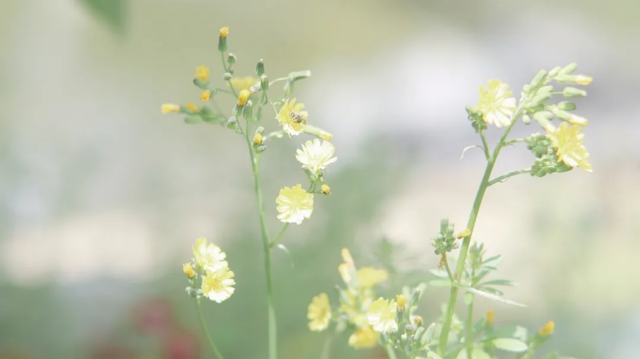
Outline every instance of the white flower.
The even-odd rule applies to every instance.
[[[212,243],[208,243],[207,238],[198,238],[193,248],[193,253],[195,261],[197,267],[203,269],[210,271],[215,271],[219,269],[227,267],[228,263],[225,261],[226,255],[219,247]]]
[[[307,141],[302,145],[302,149],[298,149],[296,153],[296,159],[301,163],[303,168],[306,168],[318,175],[319,175],[321,170],[325,169],[328,165],[336,161],[337,157],[332,157],[335,152],[335,148],[332,143],[324,140],[321,143],[319,139],[317,139]]]
[[[301,224],[305,218],[310,218],[313,210],[313,194],[307,193],[299,184],[293,187],[285,187],[281,189],[279,195],[276,199],[278,215],[277,218],[286,223],[290,223]]]
[[[211,300],[219,303],[229,298],[234,293],[234,289],[233,285],[235,285],[234,274],[227,266],[216,271],[207,271],[205,276],[202,277],[202,285],[201,287],[203,294]]]
[[[392,330],[397,331],[398,327],[396,320],[397,305],[394,300],[386,300],[381,297],[372,303],[369,307],[367,313],[367,318],[370,325],[373,326],[374,330],[378,332],[388,332]]]
[[[490,80],[488,82],[486,91],[481,85],[480,90],[480,97],[477,108],[483,115],[483,119],[486,123],[495,125],[497,127],[508,126],[511,122],[511,118],[516,108],[516,99],[511,96],[512,92],[508,89],[508,85],[503,83],[499,80]]]

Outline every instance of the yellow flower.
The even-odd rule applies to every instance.
[[[367,288],[371,287],[387,279],[388,275],[386,271],[381,269],[380,270],[370,267],[364,267],[359,269],[357,274],[359,286]]]
[[[355,271],[355,265],[350,253],[347,248],[343,248],[341,252],[342,257],[345,263],[339,264],[338,270],[345,284],[349,284],[352,279],[352,275]]]
[[[249,90],[252,86],[258,82],[260,81],[252,76],[248,76],[243,78],[234,77],[229,80],[231,84],[232,87],[238,91],[247,90]]]
[[[493,311],[487,311],[486,314],[486,322],[488,326],[492,326],[494,321],[495,316],[495,312]]]
[[[370,305],[367,311],[367,319],[375,331],[380,332],[388,332],[392,330],[397,331],[398,327],[396,320],[397,305],[395,301],[391,300],[386,300],[381,297]]]
[[[553,321],[549,321],[539,330],[538,334],[542,336],[547,336],[552,334],[554,330],[554,326],[555,326]]]
[[[556,150],[556,154],[559,160],[571,167],[580,167],[587,171],[592,172],[592,167],[588,161],[589,155],[583,142],[584,136],[579,126],[570,126],[567,122],[563,122],[556,131],[549,133],[548,136],[550,138],[552,145]]]
[[[322,184],[321,187],[321,192],[326,195],[329,195],[331,193],[331,189],[329,185],[325,184]]]
[[[208,90],[203,91],[201,95],[201,100],[205,102],[209,100],[211,96],[211,90],[207,89]]]
[[[317,139],[307,141],[302,145],[302,149],[298,149],[296,153],[296,158],[302,165],[302,167],[307,169],[319,176],[321,170],[325,169],[328,165],[336,161],[337,157],[332,157],[335,152],[335,147],[331,142],[325,141],[319,142],[321,141]]]
[[[197,268],[198,267],[210,271],[215,271],[219,269],[227,267],[228,263],[225,261],[226,255],[219,247],[212,243],[208,243],[207,238],[198,238],[193,248],[193,253]]]
[[[404,295],[400,294],[401,295],[396,295],[397,308],[400,310],[404,309],[407,300],[406,297]]]
[[[480,98],[476,109],[482,113],[483,119],[486,123],[495,125],[497,127],[508,126],[511,122],[511,118],[516,107],[516,99],[512,97],[508,97],[513,93],[508,89],[508,85],[503,83],[499,80],[489,80],[486,91],[481,85],[480,90]]]
[[[468,228],[464,230],[457,235],[457,238],[460,239],[470,236],[471,234],[470,230]]]
[[[356,349],[372,348],[378,343],[379,333],[375,332],[371,326],[368,325],[363,327],[357,328],[348,340],[348,345]]]
[[[226,38],[228,36],[229,32],[229,28],[227,27],[222,27],[220,30],[220,37],[222,38]]]
[[[199,109],[193,102],[189,102],[186,104],[186,108],[191,111],[194,112],[198,112],[199,110]]]
[[[238,106],[244,106],[247,102],[251,95],[251,92],[248,90],[241,90],[238,96],[237,102]]]
[[[191,278],[195,277],[196,274],[191,264],[192,263],[187,263],[183,264],[183,271],[185,275],[189,278]]]
[[[303,130],[306,124],[306,120],[308,116],[307,112],[303,110],[305,106],[301,103],[297,103],[295,98],[290,101],[286,100],[279,112],[276,118],[285,131],[291,136],[300,134]]]
[[[262,144],[263,139],[263,135],[261,133],[257,133],[254,135],[253,142],[255,146]]]
[[[219,303],[229,298],[234,292],[234,284],[235,286],[234,273],[228,267],[224,267],[215,271],[207,271],[205,276],[202,277],[202,285],[201,287],[203,294],[211,300]]]
[[[161,109],[163,114],[172,113],[176,113],[180,112],[180,106],[176,104],[163,104],[161,107]]]
[[[198,66],[196,69],[195,78],[196,78],[202,81],[207,82],[209,81],[210,71],[210,69],[206,66]]]
[[[299,184],[293,187],[285,187],[280,190],[279,195],[276,199],[278,215],[278,219],[285,223],[292,223],[301,224],[305,218],[310,218],[313,210],[313,194],[307,193]]]
[[[322,293],[319,295],[314,297],[308,307],[308,312],[307,316],[310,321],[308,324],[311,331],[321,331],[327,329],[329,322],[331,318],[331,310],[328,297],[326,293]]]

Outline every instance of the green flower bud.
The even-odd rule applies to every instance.
[[[538,88],[539,86],[543,85],[547,78],[547,74],[545,70],[540,70],[530,83],[530,86],[534,88]]]
[[[562,93],[565,98],[585,97],[587,96],[587,92],[586,91],[571,87],[565,87]]]
[[[548,111],[541,111],[540,112],[536,112],[533,116],[535,121],[548,132],[553,132],[555,131],[555,127],[551,124],[551,122],[554,117],[552,113]]]
[[[528,149],[532,151],[535,156],[539,158],[549,153],[551,143],[547,136],[537,133],[525,139]]]
[[[192,115],[185,117],[184,122],[188,124],[196,124],[202,121],[202,118],[198,115]]]
[[[227,38],[229,31],[228,27],[224,27],[220,29],[220,32],[218,46],[218,50],[223,53],[227,50]]]
[[[227,121],[226,127],[230,129],[234,129],[238,127],[238,121],[236,117],[234,116],[230,117],[229,117]]]
[[[529,125],[531,123],[531,119],[528,115],[524,115],[522,119],[522,120],[525,125]]]
[[[474,108],[467,105],[466,110],[468,115],[468,119],[472,122],[472,126],[477,133],[478,133],[487,129],[487,125],[485,121],[484,121],[482,117],[482,113]]]
[[[246,119],[252,120],[253,118],[253,104],[251,100],[250,100],[244,105],[243,110],[243,117]]]
[[[263,59],[261,59],[256,63],[255,73],[258,77],[262,76],[264,73],[264,63]]]
[[[231,80],[232,76],[232,73],[228,72],[225,72],[223,75],[223,80],[227,81]]]
[[[567,101],[563,101],[559,103],[558,103],[557,107],[561,110],[566,111],[572,111],[576,109],[576,104],[573,102]]]
[[[267,76],[268,75],[263,74],[260,78],[260,84],[262,91],[267,91],[269,88],[269,80]]]
[[[557,76],[559,73],[561,69],[561,67],[559,66],[555,66],[549,73],[549,77],[553,78]]]
[[[571,73],[577,69],[578,65],[574,62],[567,65],[560,71],[560,74],[565,75],[571,74]]]
[[[194,78],[193,83],[199,88],[203,90],[209,89],[208,88],[208,83],[200,79],[196,78]]]
[[[257,153],[261,153],[265,151],[267,148],[268,147],[264,144],[260,145],[256,147],[256,151]]]
[[[236,55],[232,53],[229,53],[227,57],[227,63],[230,65],[234,65],[236,63],[237,59]]]

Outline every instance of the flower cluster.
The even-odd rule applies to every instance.
[[[364,267],[357,269],[348,249],[344,248],[342,251],[343,263],[339,265],[338,271],[347,288],[339,288],[339,307],[331,309],[328,297],[324,292],[313,298],[308,308],[309,328],[314,331],[319,331],[327,329],[332,318],[340,326],[348,327],[353,331],[347,343],[352,347],[358,349],[374,347],[378,342],[381,333],[397,327],[395,323],[395,313],[397,304],[393,301],[385,301],[381,298],[376,300],[375,286],[387,279],[388,273],[384,270],[371,267]]]
[[[193,248],[193,257],[191,261],[183,264],[183,271],[191,283],[186,292],[195,297],[202,296],[219,303],[229,298],[234,293],[235,287],[234,272],[229,269],[226,259],[226,253],[213,243],[209,243],[206,238],[198,238]],[[200,286],[196,285],[199,280]]]

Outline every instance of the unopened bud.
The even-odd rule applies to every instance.
[[[268,75],[261,75],[260,78],[260,86],[263,91],[267,91],[269,87],[269,80],[267,76]]]
[[[232,74],[229,72],[225,72],[223,75],[223,80],[228,81],[232,79]]]
[[[227,57],[227,63],[230,65],[234,65],[236,63],[237,59],[236,55],[232,53],[229,53]]]
[[[567,101],[563,101],[559,103],[558,103],[557,107],[561,110],[566,111],[572,111],[576,109],[576,104],[573,102]]]
[[[525,114],[522,118],[522,120],[525,125],[529,125],[531,123],[531,119],[530,116],[526,115]]]
[[[540,70],[537,74],[533,79],[530,84],[531,87],[536,88],[542,85],[546,79],[547,78],[547,74],[545,70]]]
[[[564,67],[560,72],[560,74],[566,75],[570,74],[577,69],[577,64],[574,62]]]
[[[331,193],[331,189],[329,185],[325,184],[322,184],[321,187],[321,192],[325,195],[329,195]]]
[[[201,93],[201,100],[204,102],[208,101],[210,99],[212,91],[208,89]]]
[[[243,117],[247,119],[252,119],[253,117],[253,104],[251,100],[248,100],[246,104],[244,105],[243,110]]]
[[[261,59],[256,63],[255,73],[258,77],[262,76],[264,73],[264,63],[263,59]]]
[[[259,133],[256,133],[253,138],[253,144],[257,146],[262,144],[263,139],[263,135]]]
[[[195,271],[192,266],[191,263],[186,263],[184,264],[183,265],[183,272],[189,279],[194,278],[196,274]]]
[[[554,77],[558,75],[561,69],[561,67],[560,66],[556,66],[551,70],[549,71],[549,75],[550,77]]]
[[[396,296],[397,308],[399,310],[405,309],[404,308],[407,300],[405,296],[401,294],[400,294]]]
[[[198,78],[194,78],[193,83],[199,88],[204,90],[208,88],[208,83],[204,81],[203,80]]]
[[[164,104],[161,106],[161,110],[163,114],[172,113],[177,113],[181,111],[181,109],[179,105],[175,104]]]
[[[412,320],[415,325],[419,327],[422,327],[424,323],[423,318],[421,316],[417,315],[416,316],[412,316]]]
[[[221,52],[225,52],[227,49],[227,37],[229,33],[229,31],[228,27],[224,27],[220,29],[219,39],[218,46],[218,50]]]
[[[576,75],[574,79],[574,83],[580,85],[588,85],[592,82],[593,78],[589,76],[583,75]]]
[[[538,334],[542,336],[548,336],[552,334],[554,330],[554,326],[555,326],[553,321],[548,321],[538,332]]]
[[[457,235],[457,238],[460,239],[470,236],[471,233],[469,229],[465,229]]]
[[[566,98],[584,97],[588,95],[586,91],[571,87],[565,87],[562,93],[565,98]]]

